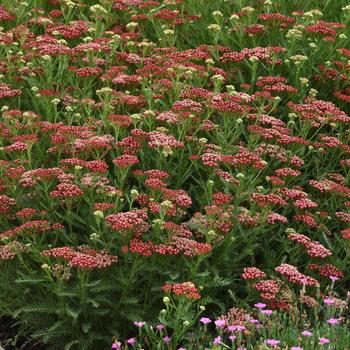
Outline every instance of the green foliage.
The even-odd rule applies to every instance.
[[[138,336],[150,350],[176,349],[184,343],[188,349],[203,349],[205,341],[213,350],[222,348],[211,343],[216,331],[212,324],[203,330],[198,320],[204,314],[214,319],[226,314],[232,307],[249,309],[263,297],[252,283],[241,280],[243,269],[253,266],[266,272],[266,277],[284,285],[268,307],[290,307],[287,313],[275,312],[272,327],[266,319],[261,333],[252,331],[247,339],[240,334],[237,339],[251,349],[272,337],[282,339],[285,347],[298,343],[303,326],[312,326],[315,334],[310,350],[318,346],[318,337],[323,335],[338,340],[328,348],[348,349],[347,323],[335,330],[325,323],[331,316],[341,319],[346,311],[343,304],[331,314],[321,307],[308,310],[299,300],[305,293],[322,304],[322,295],[336,297],[344,295],[349,287],[350,245],[341,233],[349,224],[349,119],[349,53],[340,51],[350,45],[348,0],[197,0],[145,2],[139,7],[136,1],[52,0],[2,0],[0,11],[0,100],[0,271],[1,283],[0,314],[12,317],[20,326],[19,333],[59,350],[86,350],[110,348],[112,341],[134,335],[133,321],[148,321]],[[321,286],[304,286],[278,274],[275,268],[283,263],[298,267],[300,272],[318,280]],[[322,260],[288,238],[288,232],[299,232],[333,253]],[[169,292],[169,301],[164,303],[162,286],[191,282],[201,295],[200,300]],[[345,274],[334,287],[327,275],[308,268],[315,264],[331,264]],[[225,53],[240,55],[241,50],[282,46],[280,51],[225,61]],[[260,84],[263,77],[286,78],[284,88],[271,90]],[[287,204],[254,200],[254,194],[282,196]],[[275,19],[264,22],[260,15],[287,15],[290,23]],[[297,200],[306,198],[317,205],[304,208],[295,204]],[[300,171],[300,175],[275,175],[284,168]],[[144,174],[151,169],[166,173],[165,178]],[[167,327],[163,333],[154,328],[159,321]],[[128,156],[137,158],[134,164],[122,164]],[[107,218],[124,212],[112,225]],[[163,112],[170,112],[170,121],[159,118]],[[320,32],[305,29],[321,24]],[[162,135],[151,146],[151,135]],[[164,335],[172,338],[169,346],[163,342]],[[290,195],[283,194],[286,189],[294,192]],[[313,187],[310,180],[320,182]]]

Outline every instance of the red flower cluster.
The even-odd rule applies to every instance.
[[[88,247],[84,246],[78,246],[75,250],[73,247],[69,247],[57,247],[42,251],[41,254],[43,256],[50,257],[61,258],[69,262],[69,265],[81,269],[96,269],[105,268],[110,266],[117,261],[117,256],[109,255],[105,250],[101,251],[97,251]]]
[[[266,273],[255,267],[251,267],[247,268],[244,268],[243,273],[241,277],[246,280],[255,279],[261,279],[266,277]]]
[[[149,219],[145,210],[132,210],[132,211],[114,214],[112,214],[106,217],[106,221],[111,227],[115,231],[126,232],[130,232],[137,236],[139,236],[148,231],[149,227],[150,227],[146,220]]]
[[[304,275],[298,271],[298,270],[295,266],[288,264],[284,263],[279,266],[275,268],[275,271],[279,273],[285,277],[289,282],[295,283],[301,285],[306,285],[319,287],[320,283],[312,277]]]
[[[322,258],[322,259],[332,255],[332,252],[328,249],[323,246],[320,242],[311,240],[311,239],[304,235],[297,233],[290,233],[287,238],[300,244],[304,246],[306,248],[307,252],[311,257]]]
[[[200,299],[200,295],[197,288],[195,286],[192,282],[182,282],[184,283],[172,284],[167,284],[163,285],[162,290],[167,293],[172,293],[179,296],[183,296],[189,299]]]

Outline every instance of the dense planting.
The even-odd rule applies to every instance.
[[[1,285],[0,314],[18,321],[20,333],[53,349],[231,349],[349,349],[350,247],[350,56],[349,35],[350,5],[344,0],[166,0],[162,1],[130,0],[35,0],[31,1],[1,0],[0,11],[0,267]]]

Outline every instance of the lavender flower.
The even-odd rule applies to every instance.
[[[323,300],[326,305],[331,305],[335,303],[333,299],[331,298],[327,298],[329,297],[326,298]]]
[[[204,325],[208,324],[212,322],[211,319],[210,319],[206,317],[202,317],[200,320],[200,322],[204,324]]]
[[[228,325],[228,330],[232,332],[236,331],[240,332],[246,330],[246,327],[241,325],[230,325],[229,327]]]
[[[167,344],[171,341],[171,338],[167,336],[166,336],[164,337],[163,338],[163,342]]]
[[[136,343],[136,338],[129,338],[127,341],[128,344],[133,345]]]
[[[262,303],[258,303],[254,305],[256,308],[262,309],[266,307],[266,304]]]
[[[121,343],[117,341],[112,344],[112,349],[120,349],[121,347]]]
[[[252,324],[256,325],[260,323],[260,321],[256,319],[251,319],[248,321]]]
[[[166,327],[162,324],[157,324],[156,327],[156,329],[160,331],[164,329]]]
[[[335,276],[329,276],[332,282],[334,282],[338,280],[339,280],[339,278]]]
[[[213,344],[217,345],[221,344],[222,340],[220,336],[219,336],[215,338],[213,342]]]
[[[265,342],[266,344],[274,347],[278,346],[280,343],[280,341],[275,339],[267,339]]]
[[[328,321],[327,319],[327,323],[332,325],[336,325],[339,324],[339,320],[334,318],[330,318]]]
[[[309,331],[306,330],[301,333],[304,337],[309,337],[313,335],[313,333]]]
[[[330,343],[330,340],[328,338],[322,337],[320,338],[319,339],[319,344],[321,345]]]
[[[220,320],[216,320],[215,323],[216,327],[219,328],[223,328],[225,326],[226,322],[227,321],[223,320],[219,319]]]
[[[142,328],[146,323],[147,322],[138,321],[133,323],[135,324],[134,325],[138,327],[138,328]]]

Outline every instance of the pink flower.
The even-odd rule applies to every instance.
[[[267,309],[265,310],[261,310],[261,313],[265,315],[270,315],[274,312],[271,310]]]
[[[330,343],[330,340],[328,338],[322,337],[320,338],[319,339],[319,344],[321,345]]]
[[[323,300],[326,305],[330,305],[334,304],[334,300],[331,298],[327,298],[329,297],[326,298]]]
[[[293,347],[295,346],[291,347],[290,350],[303,350],[303,348],[298,346]]]
[[[221,328],[223,328],[225,326],[226,322],[225,320],[219,320],[221,319],[215,321],[215,323],[216,327]]]
[[[229,327],[228,325],[228,330],[232,332],[236,331],[240,332],[246,330],[246,327],[245,326],[237,325],[230,325]]]
[[[120,349],[121,347],[121,343],[117,341],[112,344],[112,349]]]
[[[211,323],[212,322],[209,318],[205,317],[202,317],[200,320],[200,322],[206,325],[207,324]]]
[[[266,304],[262,303],[258,303],[254,305],[256,308],[262,309],[266,307]]]
[[[260,321],[256,319],[251,319],[248,321],[252,324],[255,324],[256,325],[260,323]]]
[[[134,338],[129,338],[127,341],[128,344],[133,345],[136,343],[136,339]]]
[[[336,281],[339,280],[339,278],[335,276],[329,276],[333,283],[334,282]]]
[[[334,318],[329,318],[331,319],[327,320],[327,323],[333,325],[339,324],[339,320]]]
[[[306,337],[309,337],[313,335],[313,333],[309,331],[306,330],[301,333],[301,334]]]
[[[162,330],[166,327],[165,326],[161,324],[157,324],[159,325],[156,325],[157,330],[161,331]]]
[[[266,344],[274,347],[279,345],[280,343],[280,341],[275,339],[268,339],[264,342],[266,342]]]
[[[236,338],[236,336],[229,336],[229,339],[233,342]]]
[[[140,5],[142,1],[140,0],[123,0],[120,2],[124,5],[129,6],[136,6]]]
[[[163,337],[163,339],[164,343],[168,344],[171,340],[171,338],[167,336]]]
[[[139,322],[134,322],[134,325],[140,328],[142,328],[146,323],[147,322],[137,321]]]
[[[217,345],[221,344],[221,340],[222,341],[220,336],[219,336],[215,338],[213,342],[213,344]]]

